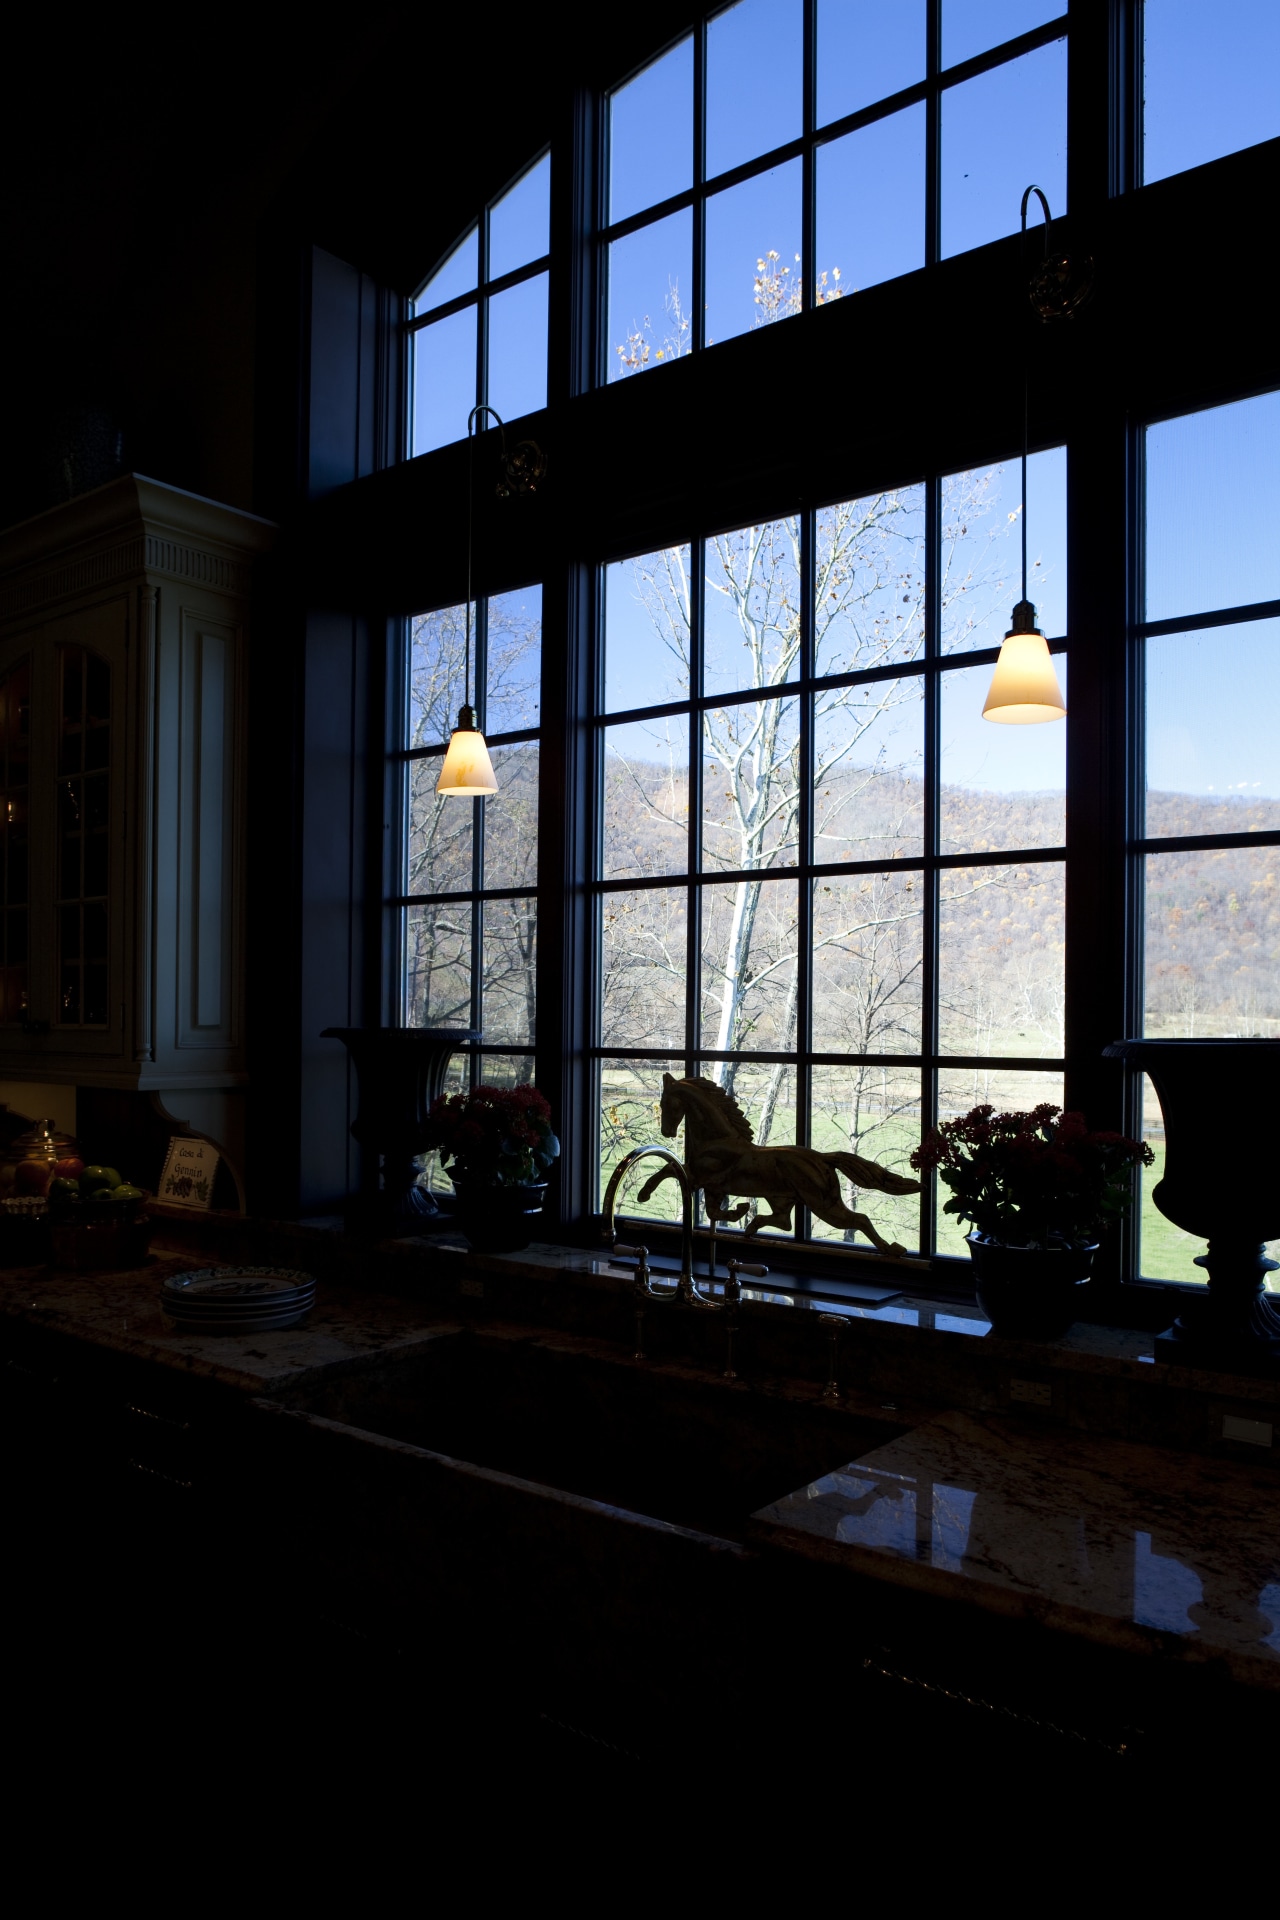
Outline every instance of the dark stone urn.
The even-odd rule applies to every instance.
[[[1104,1049],[1105,1057],[1122,1060],[1149,1075],[1159,1099],[1165,1123],[1166,1151],[1164,1175],[1152,1194],[1155,1204],[1170,1221],[1209,1245],[1196,1262],[1209,1276],[1204,1297],[1189,1299],[1173,1328],[1157,1341],[1157,1357],[1176,1363],[1266,1374],[1280,1371],[1280,1311],[1264,1289],[1265,1276],[1278,1265],[1265,1256],[1264,1243],[1280,1234],[1280,1041],[1224,1039],[1220,1040],[1123,1040]]]
[[[320,1037],[341,1040],[357,1071],[358,1109],[350,1131],[362,1147],[381,1158],[381,1188],[351,1209],[350,1224],[371,1232],[410,1234],[443,1222],[432,1196],[417,1185],[415,1157],[425,1149],[425,1124],[432,1102],[443,1090],[450,1055],[481,1036],[474,1030],[441,1028],[326,1028]]]

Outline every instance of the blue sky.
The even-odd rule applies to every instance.
[[[1280,598],[1280,394],[1274,393],[1158,423],[1147,432],[1147,618],[1161,620]],[[1277,719],[1280,714],[1280,619],[1151,638],[1147,643],[1148,788],[1207,796],[1263,799],[1280,795]]]

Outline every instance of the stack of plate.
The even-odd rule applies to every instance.
[[[226,1267],[172,1274],[163,1281],[161,1298],[164,1312],[186,1330],[222,1334],[251,1333],[292,1327],[302,1320],[315,1304],[316,1281],[303,1272],[265,1267]]]

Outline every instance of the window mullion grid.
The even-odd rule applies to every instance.
[[[694,309],[691,347],[695,352],[705,344],[705,235],[706,213],[704,187],[705,170],[706,73],[707,22],[703,17],[694,32],[694,146],[693,161],[694,193],[692,207],[692,290]]]
[[[815,695],[811,690],[799,698],[800,738],[797,866],[798,876],[796,1067],[796,1144],[811,1146],[811,1069],[813,882],[808,871],[813,861],[813,801],[815,782]],[[815,513],[811,507],[801,508],[801,592],[800,603],[801,677],[808,682],[814,677]],[[793,1235],[801,1243],[811,1238],[810,1209],[802,1203],[797,1210]],[[812,0],[807,17],[812,19]]]
[[[940,801],[940,679],[941,479],[935,474],[926,482],[924,742],[924,813],[923,830],[924,874],[921,1036],[921,1136],[936,1125],[938,1076],[935,1060],[938,1050],[938,949]],[[927,1257],[936,1250],[936,1185],[928,1176],[922,1182],[920,1201],[920,1249]],[[936,28],[938,6],[935,0],[930,16]]]
[[[816,121],[816,71],[817,39],[816,22],[817,0],[805,0],[803,31],[803,121],[804,143],[802,163],[802,237],[801,254],[802,276],[802,311],[806,311],[815,303],[816,245],[816,147],[813,137]]]
[[[483,996],[482,968],[483,936],[483,903],[478,894],[472,900],[470,909],[471,929],[471,1015],[469,1023],[473,1031],[482,1032]],[[470,1084],[473,1089],[480,1083],[481,1056],[474,1043],[469,1050]],[[483,803],[478,798],[471,802],[478,812]]]
[[[940,260],[941,92],[938,79],[941,65],[941,16],[942,0],[927,0],[927,79],[928,83],[926,131],[926,208],[925,265],[934,265]]]
[[[473,809],[472,848],[472,885],[474,896],[471,913],[471,1028],[482,1032],[483,1004],[483,970],[484,904],[481,896],[484,882],[484,801],[477,796],[470,803]],[[483,694],[486,679],[487,599],[476,594],[472,610],[473,649],[471,694],[478,725],[483,729],[485,715]],[[471,1085],[479,1084],[481,1065],[480,1054],[473,1049],[471,1056]]]
[[[691,543],[689,624],[690,628],[689,675],[691,699],[689,717],[687,936],[685,1027],[685,1074],[691,1077],[697,1074],[696,1054],[700,1037],[699,1029],[701,953],[701,916],[703,716],[696,700],[702,689],[704,640],[705,568],[705,542],[699,538]]]
[[[1125,856],[1125,965],[1128,1033],[1145,1033],[1145,902],[1146,852],[1134,845],[1136,828],[1145,836],[1146,823],[1145,708],[1147,637],[1136,629],[1146,610],[1145,431],[1132,427],[1126,435],[1129,484],[1127,488],[1128,542],[1132,563],[1128,571],[1128,632],[1125,653],[1125,722],[1126,776],[1124,792],[1128,846]],[[1122,1280],[1141,1278],[1141,1174],[1134,1170],[1135,1202],[1122,1222]],[[1131,1069],[1126,1071],[1123,1125],[1132,1138],[1142,1138],[1143,1108],[1143,1074]]]

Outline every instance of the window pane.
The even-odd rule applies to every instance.
[[[1141,1202],[1139,1272],[1146,1278],[1206,1283],[1205,1270],[1194,1265],[1195,1258],[1205,1252],[1207,1243],[1178,1228],[1157,1209],[1152,1196],[1164,1173],[1165,1143],[1163,1117],[1158,1099],[1148,1077],[1142,1077],[1143,1098],[1142,1136],[1152,1147],[1155,1159],[1151,1168],[1140,1168]]]
[[[944,654],[1000,645],[1021,590],[1021,468],[1018,460],[945,476],[942,482],[941,587],[941,641]],[[1047,637],[1058,638],[1067,633],[1066,578],[1066,448],[1052,448],[1029,456],[1027,478],[1027,588]]]
[[[483,910],[482,1031],[486,1043],[528,1045],[536,1036],[535,1000],[536,982],[536,901],[528,898],[485,902]]]
[[[779,685],[798,676],[800,641],[800,520],[787,518],[708,539],[705,554],[705,650],[703,684],[707,694]]]
[[[712,17],[707,32],[706,178],[710,178],[800,136],[802,129],[803,96],[802,79],[803,0],[739,0],[739,4]]]
[[[706,213],[706,290],[705,341],[709,345],[797,314],[801,309],[801,164],[798,158],[708,199]]]
[[[942,92],[942,255],[948,257],[1019,230],[1021,197],[1028,182],[1035,181],[1044,189],[1055,218],[1066,211],[1067,89],[1067,42],[1063,39]]]
[[[1158,1038],[1280,1038],[1280,847],[1243,847],[1148,855],[1145,864],[1145,1033]]]
[[[489,215],[489,277],[491,281],[545,256],[549,250],[549,210],[550,158],[549,153],[537,163],[491,208]]]
[[[677,359],[692,349],[692,212],[685,209],[611,244],[608,250],[609,323],[607,379],[612,380]]]
[[[472,908],[466,901],[408,908],[405,932],[405,1022],[411,1026],[471,1026],[471,964]]]
[[[507,1089],[535,1084],[535,1057],[531,1054],[498,1055],[482,1054],[477,1057],[480,1073],[480,1084],[491,1087]]]
[[[942,0],[942,64],[946,69],[999,46],[1067,12],[1067,0]]]
[[[1206,6],[1203,0],[1145,0],[1143,11],[1144,59],[1144,180],[1153,181],[1280,135],[1280,11],[1272,0],[1230,0],[1230,4]]]
[[[990,1104],[999,1111],[1028,1111],[1043,1103],[1062,1107],[1064,1096],[1063,1074],[1049,1070],[991,1070],[981,1067],[942,1070],[938,1077],[938,1117],[940,1121],[962,1117],[978,1105]],[[965,1237],[972,1227],[943,1212],[943,1203],[949,1196],[945,1188],[937,1187],[936,1250],[941,1254],[969,1259]]]
[[[815,672],[821,676],[862,670],[916,657],[923,646],[925,547],[925,489],[916,485],[821,509],[817,516],[815,603]]]
[[[813,881],[813,1051],[829,1053],[919,1053],[921,1046],[924,881],[920,873],[892,871]]]
[[[701,1046],[708,1051],[763,1050],[789,1052],[796,1047],[798,894],[796,881],[751,880],[730,885],[705,887],[702,898]]]
[[[452,606],[414,617],[410,624],[408,724],[408,747],[425,746],[447,741],[465,697],[463,689],[466,639],[466,607]]]
[[[604,712],[625,711],[688,698],[690,690],[691,558],[689,546],[664,549],[608,565],[605,580]]]
[[[526,730],[539,726],[540,702],[542,589],[540,584],[489,598],[487,610],[487,650],[485,730],[490,735]]]
[[[813,860],[818,863],[919,857],[923,850],[924,791],[923,778],[924,682],[914,677],[901,680],[882,680],[823,692],[816,699],[814,761]]]
[[[702,715],[703,787],[703,867],[727,871],[794,865],[798,856],[800,781],[799,702],[773,699],[725,707]]]
[[[925,106],[920,104],[853,132],[817,150],[817,258],[815,264],[815,299],[817,304],[923,267],[925,250]]]
[[[1190,414],[1149,427],[1146,438],[1146,619],[1155,620],[1243,605],[1280,596],[1280,443],[1280,392]]]
[[[678,1078],[685,1072],[682,1057],[665,1060],[604,1059],[599,1065],[599,1100],[600,1122],[598,1206],[602,1201],[610,1177],[619,1160],[637,1147],[661,1143],[660,1112],[663,1072]],[[625,1180],[616,1199],[618,1214],[649,1219],[674,1220],[680,1219],[680,1188],[674,1179],[663,1183],[643,1206],[638,1201],[638,1191],[662,1165],[656,1160],[644,1162]]]
[[[1060,1056],[1063,1052],[1065,868],[1058,862],[1031,865],[944,870],[939,877],[939,1017],[940,1051],[973,1055]]]
[[[416,894],[459,892],[473,888],[473,802],[455,797],[438,795],[435,789],[442,763],[440,754],[408,763],[408,827],[404,892]]]
[[[536,887],[538,874],[538,800],[539,746],[534,742],[507,747],[495,747],[490,751],[499,791],[483,802],[484,836],[484,884],[487,888]],[[451,798],[443,803],[456,808],[461,803]]]
[[[540,274],[489,300],[489,402],[506,422],[545,407],[547,374],[547,274]]]
[[[852,1060],[841,1066],[817,1066],[812,1070],[810,1143],[821,1152],[853,1152],[907,1178],[915,1178],[908,1161],[920,1138],[920,1072],[874,1066]],[[920,1196],[916,1195],[891,1196],[866,1189],[851,1189],[848,1181],[841,1181],[845,1205],[868,1216],[882,1237],[913,1252],[919,1245]],[[813,1214],[810,1229],[813,1239],[866,1246],[866,1238],[847,1224],[824,1222]]]
[[[926,0],[897,0],[889,7],[880,0],[817,0],[817,125],[822,126],[862,109],[924,79],[926,68]]]
[[[603,731],[603,841],[601,875],[606,878],[646,877],[688,871],[688,761],[689,723],[686,715],[609,728]]]
[[[1280,619],[1191,633],[1152,637],[1146,641],[1146,836],[1211,834],[1280,829],[1280,767],[1276,752],[1276,722],[1280,712]]]
[[[476,309],[472,305],[447,318],[424,327],[413,335],[413,371],[414,393],[412,449],[414,456],[466,437],[468,416],[476,403]]]
[[[687,889],[672,887],[609,893],[602,898],[602,1045],[621,1049],[671,1047],[684,1051],[685,1039],[685,1006],[687,907]]]
[[[474,226],[439,266],[413,301],[413,311],[420,315],[476,288],[478,269],[478,231]]]
[[[608,220],[613,224],[691,187],[693,168],[693,42],[690,36],[648,66],[610,97],[609,152],[610,175]]]
[[[940,850],[945,854],[1059,846],[1065,843],[1065,723],[1023,726],[992,723],[981,716],[993,669],[985,665],[941,674],[941,729]],[[1065,695],[1067,678],[1065,655],[1054,655],[1053,663]]]

